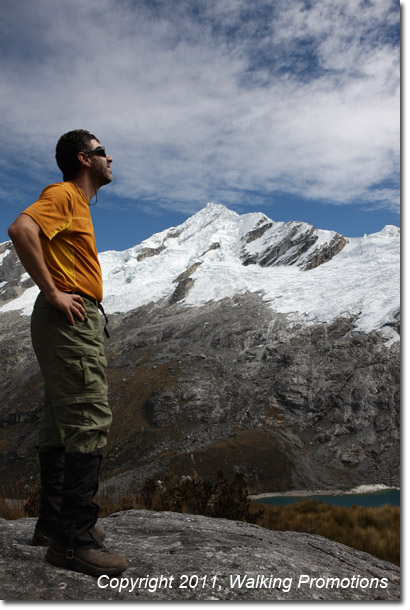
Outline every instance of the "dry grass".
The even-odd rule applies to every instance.
[[[10,492],[6,493],[6,491],[3,486],[0,491],[0,517],[9,520],[13,520],[22,518],[26,516],[24,509],[25,501],[22,499],[18,488],[14,489],[10,494]],[[8,497],[13,495],[13,498]]]
[[[100,505],[104,515],[110,514],[115,510],[123,510],[134,508],[162,511],[170,511],[188,514],[194,514],[245,521],[254,523],[264,510],[261,505],[255,507],[257,511],[251,512],[250,508],[251,502],[248,497],[247,480],[242,473],[236,473],[229,482],[220,471],[217,476],[214,481],[204,480],[195,472],[192,476],[179,479],[170,474],[160,483],[151,478],[145,480],[142,486],[141,492],[134,496],[123,497],[116,501],[106,491],[97,495],[97,501]]]
[[[329,505],[315,500],[308,500],[286,506],[276,505],[264,505],[265,509],[264,515],[258,520],[258,524],[269,529],[279,531],[298,531],[320,535],[395,564],[400,566],[400,507],[393,507],[389,505],[381,507],[364,507],[356,506],[348,508]]]

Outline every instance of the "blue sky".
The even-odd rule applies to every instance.
[[[385,224],[400,224],[400,3],[396,0],[4,0],[0,4],[1,95],[2,131],[0,142],[0,242],[7,240],[7,228],[21,210],[34,202],[45,185],[62,179],[54,160],[55,144],[62,133],[77,128],[87,129],[97,136],[113,157],[114,182],[100,190],[97,204],[92,211],[99,251],[127,249],[158,231],[177,225],[210,202],[221,203],[240,213],[262,211],[275,221],[300,220],[353,237],[381,230]]]

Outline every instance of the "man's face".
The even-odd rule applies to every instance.
[[[112,171],[110,166],[113,160],[112,157],[107,154],[106,156],[102,156],[96,153],[89,156],[91,163],[91,167],[92,177],[96,187],[98,182],[98,187],[102,186],[111,182],[113,178]],[[101,146],[98,140],[94,139],[90,139],[90,147],[91,151],[95,149],[99,149]]]

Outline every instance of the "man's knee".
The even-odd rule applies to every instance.
[[[60,412],[58,420],[59,429],[67,452],[74,453],[90,453],[94,451],[102,449],[107,443],[107,437],[112,421],[112,416],[110,408],[106,402],[101,402],[96,401],[87,403],[78,403],[64,406],[64,408],[59,408]]]

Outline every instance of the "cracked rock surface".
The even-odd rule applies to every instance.
[[[29,518],[12,521],[0,520],[0,597],[5,600],[79,600],[178,601],[189,600],[206,601],[215,600],[248,601],[293,600],[307,601],[320,600],[400,600],[400,571],[397,566],[319,536],[292,532],[276,532],[246,523],[178,513],[131,510],[112,515],[98,521],[108,534],[105,543],[108,548],[127,557],[129,564],[128,570],[118,577],[100,579],[52,566],[44,560],[45,548],[29,546],[36,519]]]

